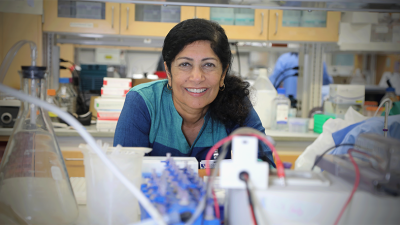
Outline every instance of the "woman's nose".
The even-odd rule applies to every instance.
[[[192,81],[199,82],[203,81],[204,78],[201,68],[198,67],[194,67],[193,71],[192,69],[191,79]]]

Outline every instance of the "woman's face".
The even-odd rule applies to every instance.
[[[218,93],[219,88],[223,86],[226,70],[223,72],[222,65],[218,57],[211,48],[209,41],[197,41],[184,47],[182,51],[177,55],[171,65],[171,74],[169,74],[166,63],[164,63],[166,68],[169,83],[172,87],[172,91],[174,104],[178,111],[183,110],[189,112],[193,110],[203,109],[207,109],[209,104],[214,101]]]

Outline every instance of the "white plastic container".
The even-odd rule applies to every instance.
[[[271,116],[271,129],[276,130],[288,131],[288,117],[290,106],[290,101],[285,95],[285,89],[283,88],[278,88],[278,94],[274,99],[271,106],[272,113]]]
[[[108,110],[122,110],[125,100],[125,98],[107,98],[99,97],[101,98],[97,98],[96,97],[94,106],[97,111]]]
[[[132,87],[132,79],[128,78],[118,78],[104,77],[103,80],[103,87],[113,87],[129,89]]]
[[[306,133],[308,132],[309,123],[309,119],[307,118],[289,118],[288,120],[289,132]]]
[[[101,90],[101,96],[104,97],[113,97],[111,98],[118,97],[125,97],[127,93],[128,93],[130,88],[126,88],[110,87],[102,87]]]
[[[139,212],[138,201],[134,196],[111,172],[100,159],[96,153],[88,149],[87,145],[81,144],[80,147],[84,156],[85,174],[86,180],[87,206],[88,218],[91,224],[131,224],[139,221]],[[134,185],[140,188],[141,178],[141,172],[143,157],[145,153],[152,150],[148,148],[120,148],[120,151],[115,148],[108,148],[106,155]]]
[[[97,120],[109,120],[116,121],[118,120],[121,113],[121,111],[97,111]]]
[[[271,118],[272,114],[271,105],[274,98],[276,97],[277,93],[276,89],[275,89],[267,76],[267,70],[265,69],[260,69],[260,73],[259,76],[254,83],[253,88],[257,89],[256,90],[255,97],[255,101],[254,108],[258,115],[261,121],[263,126],[267,129],[271,127]]]
[[[107,132],[115,132],[115,131],[117,124],[118,121],[114,120],[97,120],[96,124],[96,128],[98,131]]]

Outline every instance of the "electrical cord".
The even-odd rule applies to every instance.
[[[249,182],[249,174],[247,172],[243,171],[239,174],[239,179],[245,182],[247,195],[248,197],[249,204],[252,218],[253,222],[254,225],[258,225],[255,213],[254,206],[252,199],[252,195],[251,195],[248,182]]]
[[[273,85],[276,89],[277,87],[277,85],[276,84],[280,77],[281,76],[286,72],[290,70],[298,70],[299,68],[297,65],[296,67],[288,68],[287,68],[278,74]],[[279,82],[279,85],[281,82],[283,81]]]
[[[354,167],[355,171],[356,178],[354,184],[353,188],[348,199],[343,207],[340,212],[336,220],[335,221],[334,225],[337,225],[341,218],[345,210],[352,199],[354,194],[356,191],[358,187],[360,180],[360,173],[359,168],[352,155],[353,152],[356,152],[370,157],[372,156],[368,154],[354,149],[351,149],[348,151],[349,157]]]
[[[82,89],[82,84],[80,76],[77,71],[76,69],[76,65],[72,62],[71,61],[60,58],[59,57],[60,62],[69,63],[72,65],[69,69],[73,78],[75,74],[76,79],[77,78],[78,78],[79,86],[78,90],[80,95],[79,95],[82,100],[83,106],[84,106],[83,110],[88,113],[89,109],[86,104],[86,97],[84,91]],[[67,68],[63,66],[59,66],[61,67],[59,68],[64,67],[65,70]]]
[[[282,81],[281,80],[277,86],[278,87],[279,87],[281,83],[285,81],[287,78],[294,77],[298,77],[298,73],[294,73],[296,74],[285,77]]]
[[[214,201],[214,207],[215,213],[217,218],[220,219],[220,213],[218,201],[216,197],[215,191],[213,190],[212,189],[212,193]]]
[[[344,143],[342,144],[336,145],[326,150],[319,156],[318,157],[315,161],[311,169],[311,171],[314,169],[317,164],[318,164],[325,154],[334,149],[341,146],[354,146],[354,144],[352,143]]]

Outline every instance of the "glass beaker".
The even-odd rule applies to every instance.
[[[33,104],[26,102],[22,102],[17,121],[8,142],[0,167],[0,224],[72,224],[78,217],[78,209],[69,178],[53,129],[48,112]],[[24,93],[37,98],[44,99],[46,87],[45,86],[46,67],[24,66],[20,72],[21,78],[21,88]]]

